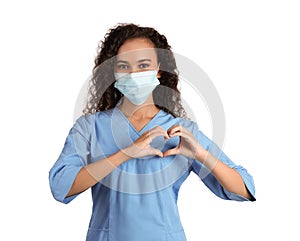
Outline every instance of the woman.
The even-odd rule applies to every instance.
[[[177,209],[177,195],[180,187],[191,171],[199,175],[206,186],[220,198],[241,201],[249,200],[254,201],[254,186],[253,179],[243,167],[235,165],[220,149],[199,130],[196,123],[187,119],[181,103],[180,93],[177,88],[178,76],[175,60],[166,38],[152,28],[141,27],[133,24],[121,24],[110,30],[101,44],[95,62],[89,93],[89,98],[83,116],[79,118],[71,129],[61,154],[50,171],[50,185],[54,198],[63,203],[69,203],[80,193],[92,187],[93,209],[86,240],[96,241],[142,241],[158,240],[165,241],[182,241],[186,240]]]

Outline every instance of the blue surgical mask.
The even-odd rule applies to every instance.
[[[115,73],[115,77],[116,81],[114,85],[115,89],[116,88],[135,105],[139,105],[143,104],[155,88],[156,86],[160,84],[160,83],[156,76],[157,76],[157,71],[155,70],[151,70],[147,71],[131,73]]]

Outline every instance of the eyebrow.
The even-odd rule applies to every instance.
[[[128,61],[120,60],[119,60],[115,63],[124,63],[128,64]]]
[[[138,63],[145,62],[151,62],[153,60],[149,59],[142,59],[138,61]]]
[[[145,62],[152,62],[152,60],[150,59],[142,59],[137,61],[138,63]],[[130,62],[123,60],[119,60],[115,63],[119,64],[117,63],[123,63],[127,64]]]

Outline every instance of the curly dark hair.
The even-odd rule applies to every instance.
[[[135,24],[129,23],[131,24],[119,24],[108,31],[104,38],[104,40],[99,42],[92,75],[89,86],[87,101],[87,103],[83,111],[84,114],[92,114],[99,111],[108,110],[116,106],[123,95],[119,90],[114,87],[114,66],[115,58],[119,49],[124,42],[129,39],[140,38],[144,38],[152,42],[156,51],[159,64],[160,62],[159,78],[160,84],[154,89],[153,94],[154,104],[159,108],[171,114],[175,117],[186,117],[186,113],[182,105],[180,92],[177,87],[179,79],[175,59],[167,40],[165,36],[158,33],[154,28],[146,27],[141,27]]]

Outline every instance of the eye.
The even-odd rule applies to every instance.
[[[140,70],[141,69],[145,69],[150,67],[150,65],[146,63],[143,63],[139,65]]]
[[[117,64],[117,69],[124,70],[130,69],[129,68],[129,66],[125,64],[119,64],[118,66]]]

